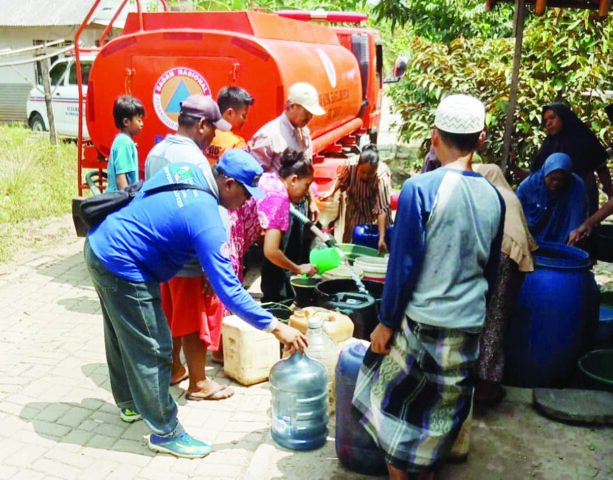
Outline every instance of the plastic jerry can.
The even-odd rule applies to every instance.
[[[255,328],[235,315],[224,317],[222,325],[223,340],[224,372],[227,376],[244,385],[250,385],[264,381],[268,379],[272,367],[280,358],[280,342],[271,334]]]
[[[383,456],[374,441],[361,424],[352,413],[352,400],[359,371],[367,348],[363,342],[355,342],[342,349],[336,369],[336,435],[335,444],[338,457],[345,467],[357,472],[371,475],[387,473],[387,469]]]
[[[328,432],[328,375],[326,367],[321,363],[298,351],[288,358],[280,361],[273,366],[270,375],[270,381],[272,389],[272,414],[271,431],[273,440],[279,445],[292,450],[312,450],[320,447],[325,443]]]

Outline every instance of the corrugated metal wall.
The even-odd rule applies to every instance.
[[[7,83],[5,84],[1,84],[0,93],[0,122],[8,122],[23,121],[24,123],[27,121],[26,114],[26,103],[31,86],[31,85],[24,83]]]

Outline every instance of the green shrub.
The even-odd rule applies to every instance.
[[[0,125],[0,260],[7,259],[17,244],[21,245],[25,242],[31,241],[26,230],[36,221],[64,215],[71,211],[71,200],[76,194],[77,178],[76,174],[77,152],[75,143],[61,143],[55,146],[51,145],[47,135],[37,135],[22,127]]]
[[[525,163],[535,154],[545,136],[541,129],[540,110],[544,104],[556,101],[566,101],[580,117],[589,124],[597,135],[607,144],[611,138],[611,126],[603,109],[608,102],[603,91],[613,89],[612,62],[609,52],[613,34],[611,15],[605,22],[596,21],[593,12],[548,9],[547,15],[529,20],[525,30],[515,122],[514,145],[520,161]],[[512,70],[514,39],[508,38],[481,39],[460,37],[447,44],[430,41],[420,37],[414,37],[409,45],[410,65],[406,76],[401,82],[390,89],[394,107],[402,116],[401,135],[406,140],[427,139],[433,122],[434,111],[442,96],[449,93],[471,93],[486,103],[488,138],[483,155],[487,161],[495,161],[501,158]]]

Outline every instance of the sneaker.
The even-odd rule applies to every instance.
[[[207,456],[211,451],[211,447],[205,443],[199,441],[184,432],[176,437],[161,437],[151,433],[148,440],[148,445],[151,450],[158,452],[168,453],[179,457],[190,458],[197,458]]]
[[[138,413],[138,411],[130,409],[131,408],[121,408],[120,411],[120,416],[121,420],[127,423],[132,423],[137,421],[142,420],[142,416]]]

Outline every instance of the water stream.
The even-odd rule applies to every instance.
[[[369,294],[358,274],[350,264],[346,256],[343,251],[337,247],[336,248],[340,255],[342,260],[342,264],[346,266],[350,273],[352,280],[356,283],[359,293],[364,294]]]

